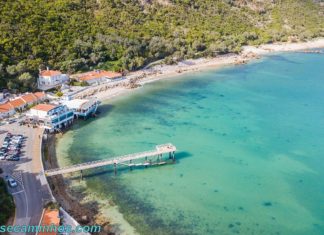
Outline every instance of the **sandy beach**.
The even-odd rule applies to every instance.
[[[243,53],[252,53],[250,52],[260,55],[262,55],[275,52],[283,52],[294,51],[307,50],[317,48],[324,48],[324,39],[317,39],[315,40],[306,42],[294,43],[269,44],[263,45],[262,45],[258,47],[248,46],[244,47]]]
[[[105,84],[91,87],[80,93],[75,96],[77,98],[84,98],[90,96],[95,96],[101,101],[105,101],[130,91],[133,88],[149,83],[163,79],[178,76],[187,73],[197,72],[212,68],[214,69],[221,68],[228,65],[235,65],[244,64],[252,60],[259,59],[264,55],[271,53],[308,50],[315,48],[324,48],[324,39],[317,39],[309,42],[291,43],[267,44],[256,47],[257,46],[245,46],[240,54],[231,54],[223,55],[212,58],[205,58],[193,59],[182,61],[174,65],[156,65],[150,68],[144,69],[138,71],[132,72],[127,75],[125,80],[118,82],[113,85]],[[308,53],[312,52],[306,51]]]

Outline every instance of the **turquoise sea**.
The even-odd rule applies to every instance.
[[[279,234],[284,235],[324,235],[324,55],[318,54],[285,53],[266,56],[261,60],[245,65],[207,71],[164,80],[149,84],[129,94],[103,104],[99,118],[79,122],[60,140],[58,149],[65,152],[72,163],[77,163],[130,153],[153,149],[156,144],[171,142],[178,147],[176,164],[153,168],[121,171],[115,177],[110,168],[88,171],[86,181],[89,189],[113,201],[127,220],[139,234],[202,235],[252,234],[261,235]]]

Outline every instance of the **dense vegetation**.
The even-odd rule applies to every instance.
[[[96,67],[117,70],[132,70],[137,69],[153,61],[163,59],[167,63],[172,63],[180,59],[214,55],[231,52],[239,52],[242,45],[268,43],[276,41],[305,40],[324,35],[324,24],[323,9],[317,1],[309,0],[158,0],[1,0],[0,6],[0,86],[13,89],[27,90],[33,88],[39,69],[47,66],[70,73],[77,71],[87,70]]]
[[[7,192],[6,184],[4,180],[1,177],[0,179],[0,220],[0,225],[4,225],[6,224],[8,219],[14,214],[14,210],[15,208],[12,196]]]

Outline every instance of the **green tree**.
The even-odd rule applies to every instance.
[[[14,202],[12,196],[8,193],[6,183],[1,177],[0,180],[0,212],[1,210],[0,217],[0,225],[2,225],[6,224],[8,219],[12,216],[13,216],[15,211],[15,207]]]
[[[142,1],[118,0],[111,1],[107,0],[58,0],[46,1],[20,0],[18,1],[0,1],[0,13],[1,17],[0,28],[0,86],[4,88],[27,90],[34,90],[34,83],[26,79],[19,79],[23,74],[28,73],[35,79],[39,73],[38,69],[47,66],[69,73],[84,71],[95,68],[111,69],[116,71],[137,69],[155,61],[163,59],[169,63],[186,58],[195,58],[208,55],[213,56],[219,54],[240,52],[242,46],[247,45],[294,40],[307,40],[317,37],[324,36],[324,8],[320,6],[319,1],[307,0],[282,0],[278,1],[268,0],[261,1],[209,0],[169,0],[164,4],[157,0]]]
[[[34,79],[30,73],[26,72],[22,74],[21,74],[18,79],[23,85],[25,87],[29,87],[34,83]]]
[[[16,75],[17,74],[17,70],[15,65],[11,65],[7,66],[6,70],[9,75]]]

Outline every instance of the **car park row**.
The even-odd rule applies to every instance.
[[[21,148],[23,143],[25,139],[23,135],[12,135],[11,133],[7,133],[2,146],[0,150],[0,160],[16,161],[20,160],[21,152]]]

